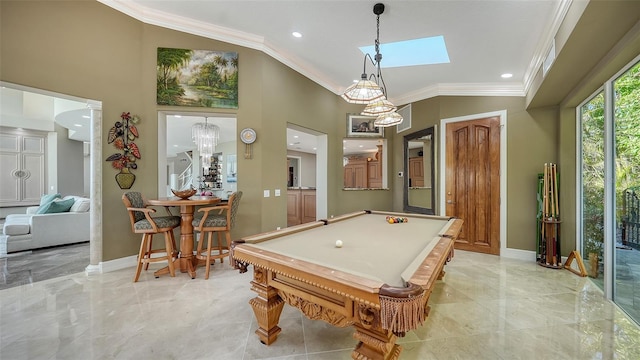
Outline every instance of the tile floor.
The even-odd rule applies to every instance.
[[[262,345],[255,334],[256,324],[248,300],[256,295],[250,289],[251,272],[240,274],[225,264],[214,265],[209,281],[203,279],[203,268],[198,268],[198,277],[192,280],[185,274],[155,279],[151,269],[142,275],[138,283],[132,283],[133,268],[87,277],[84,272],[0,290],[0,359],[214,359],[218,360],[279,359],[301,360],[348,359],[355,342],[350,328],[341,329],[304,318],[297,310],[285,306],[280,322],[282,332],[276,342],[269,346]],[[640,359],[640,328],[603,297],[599,289],[588,280],[566,271],[543,268],[532,262],[525,262],[457,250],[454,260],[447,266],[444,281],[438,283],[430,301],[432,311],[424,326],[399,339],[404,349],[400,359]]]
[[[82,272],[89,263],[89,242],[76,244],[42,249],[11,254],[7,257],[0,257],[0,290],[36,282],[61,276]]]

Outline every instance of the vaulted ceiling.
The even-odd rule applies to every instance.
[[[555,33],[570,1],[566,0],[483,0],[419,1],[386,0],[384,13],[380,15],[380,40],[381,44],[435,36],[443,36],[451,63],[387,68],[382,69],[390,100],[399,105],[439,95],[525,95],[550,48]],[[324,1],[314,0],[292,1],[226,1],[220,0],[198,1],[168,0],[98,0],[103,3],[149,24],[153,24],[260,50],[291,67],[334,93],[339,94],[362,74],[364,56],[359,47],[373,45],[376,37],[376,16],[373,12],[374,1]],[[512,73],[513,77],[506,79],[500,78],[503,73]],[[296,30],[303,36],[297,39],[291,34]],[[383,51],[382,66],[386,62]]]

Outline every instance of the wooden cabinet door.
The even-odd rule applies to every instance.
[[[344,168],[344,188],[367,188],[368,184],[368,176],[367,159],[350,159],[348,164]]]
[[[316,221],[316,195],[315,190],[301,190],[301,205],[302,219],[302,223],[306,223]]]
[[[381,165],[379,161],[372,160],[368,164],[368,188],[382,188],[382,174]]]
[[[409,176],[411,187],[424,187],[424,161],[423,157],[413,157],[409,159]]]
[[[291,226],[301,224],[302,218],[300,211],[300,190],[292,190],[287,192],[287,226]]]

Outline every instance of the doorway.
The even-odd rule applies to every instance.
[[[76,192],[89,196],[90,202],[89,264],[86,264],[85,273],[90,274],[102,272],[102,249],[103,243],[102,232],[102,129],[102,102],[20,85],[0,81],[2,88],[22,93],[29,98],[37,98],[36,104],[52,106],[53,111],[49,112],[42,108],[31,108],[31,110],[55,119],[56,126],[69,129],[67,136],[69,140],[80,141],[85,143],[81,148],[85,159],[81,176],[85,178],[82,189],[65,190],[66,183],[62,184],[60,179],[61,173],[68,175],[68,170],[58,170],[56,156],[47,156],[49,174],[47,178],[47,192]],[[17,108],[10,106],[11,102],[8,98],[3,101],[3,112],[12,109],[23,109],[22,105]],[[54,133],[56,129],[38,128],[44,123],[40,122],[34,129]],[[26,121],[21,123],[23,128]],[[9,124],[3,122],[3,126]]]
[[[441,184],[441,214],[445,216],[454,216],[464,220],[463,228],[455,247],[464,250],[499,255],[506,246],[504,236],[506,232],[506,206],[501,206],[500,198],[505,198],[506,182],[504,178],[506,162],[505,145],[505,127],[506,111],[453,118],[441,120]]]
[[[328,154],[328,139],[327,135],[318,131],[293,124],[287,124],[287,165],[286,169],[287,183],[287,218],[288,226],[304,221],[313,221],[327,217],[328,210],[328,182],[327,178]],[[297,166],[291,169],[294,181],[290,182],[290,168],[295,161]],[[300,192],[296,198],[295,191]],[[315,196],[311,197],[311,191]],[[312,214],[309,216],[305,213]]]

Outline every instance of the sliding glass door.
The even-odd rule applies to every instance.
[[[582,156],[582,202],[581,206],[582,220],[582,253],[585,259],[585,266],[589,275],[600,288],[604,290],[603,276],[604,234],[605,166],[604,140],[605,126],[604,91],[601,91],[580,107]]]
[[[584,102],[579,108],[580,171],[581,198],[579,210],[581,223],[581,248],[588,274],[604,293],[616,303],[636,321],[640,322],[640,116],[640,62],[636,58],[635,63],[604,84],[603,89]]]
[[[614,301],[633,318],[640,323],[640,202],[638,197],[640,193],[640,62],[613,80],[613,113],[615,178],[615,199],[616,203],[615,222],[617,232],[615,240],[614,295]]]

